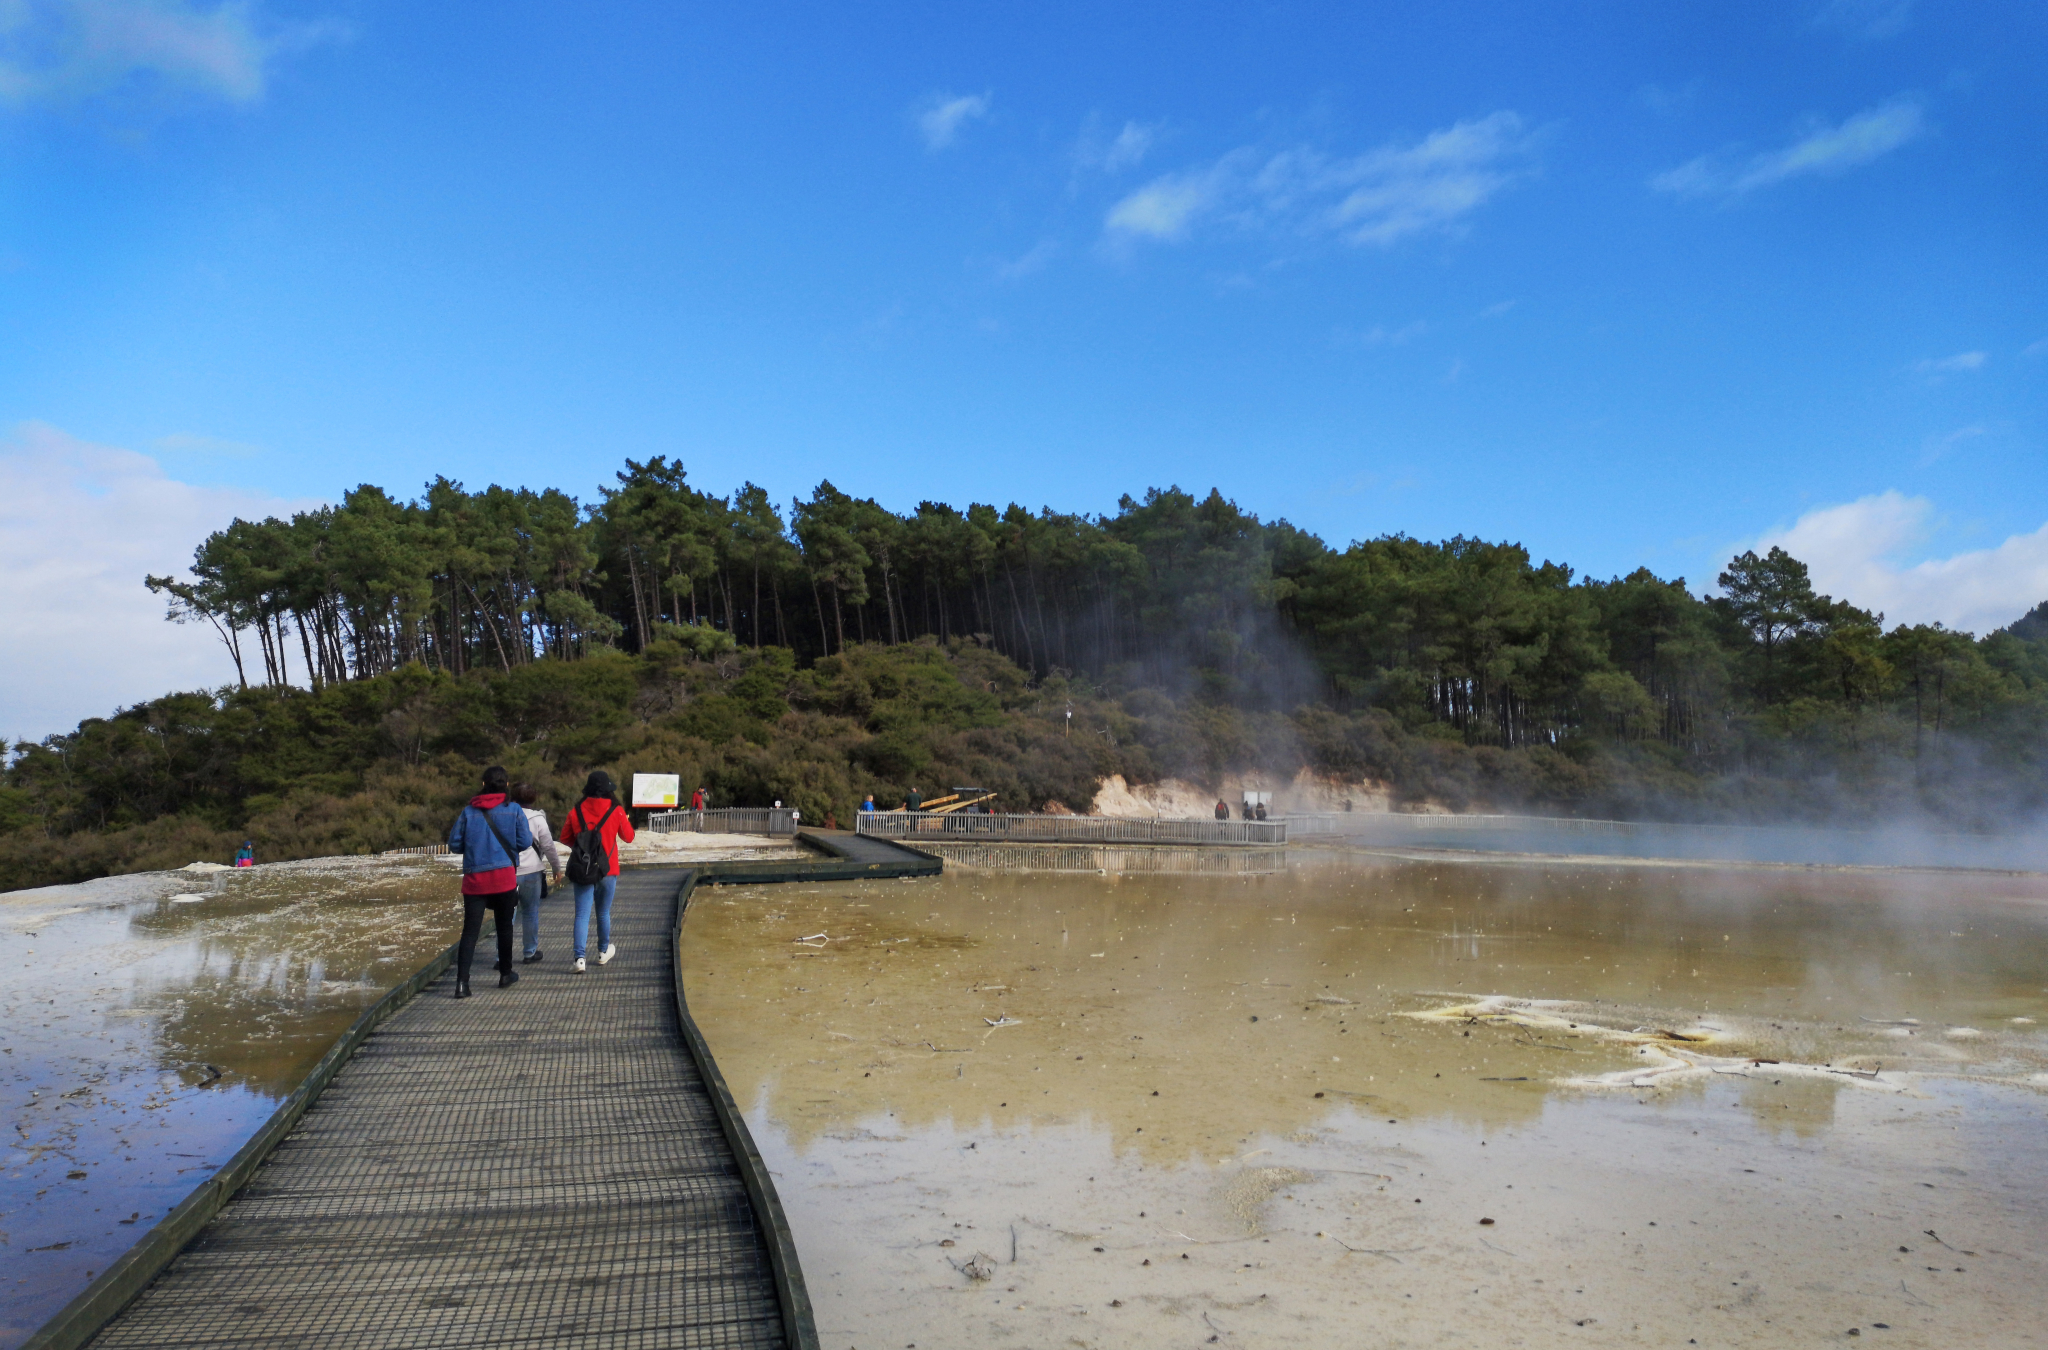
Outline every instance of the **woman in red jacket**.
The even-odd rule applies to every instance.
[[[559,843],[574,853],[579,835],[589,832],[596,834],[608,860],[609,872],[593,883],[575,883],[574,956],[573,971],[586,971],[586,949],[593,908],[597,917],[599,951],[598,964],[606,964],[617,954],[610,933],[610,912],[620,866],[619,842],[632,842],[636,836],[626,812],[617,805],[615,784],[602,770],[589,774],[582,799],[565,817]]]

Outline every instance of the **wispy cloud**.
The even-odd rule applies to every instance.
[[[1652,83],[1639,87],[1634,96],[1636,102],[1654,112],[1667,115],[1685,110],[1695,102],[1704,87],[1704,81],[1696,77],[1681,84],[1669,85]]]
[[[928,150],[939,151],[954,144],[965,124],[987,115],[992,103],[992,94],[962,95],[935,93],[920,103],[915,114],[916,124]]]
[[[1941,622],[1954,629],[1982,634],[2009,623],[2048,597],[2048,523],[2030,533],[2012,535],[1998,545],[1908,565],[1898,560],[1930,537],[1936,509],[1925,497],[1907,497],[1894,490],[1806,513],[1791,526],[1757,541],[1756,548],[1779,545],[1808,564],[1816,589],[1884,613],[1888,623]]]
[[[1903,95],[1832,125],[1813,125],[1791,144],[1777,150],[1746,156],[1724,152],[1702,156],[1650,179],[1652,188],[1687,197],[1738,196],[1805,175],[1834,175],[1871,162],[1919,138],[1926,130],[1925,110],[1917,99]]]
[[[1107,135],[1092,116],[1082,131],[1075,153],[1075,162],[1078,168],[1116,173],[1137,167],[1155,146],[1162,129],[1160,125],[1126,121],[1114,135]]]
[[[1393,328],[1377,324],[1366,330],[1339,328],[1334,335],[1339,342],[1369,347],[1404,346],[1414,339],[1427,333],[1430,325],[1424,320],[1418,320]]]
[[[1875,40],[1893,36],[1905,28],[1910,18],[1913,0],[1824,0],[1814,16],[1814,26],[1839,29],[1858,37]]]
[[[1916,363],[1915,369],[1922,374],[1940,374],[1970,372],[1981,368],[1988,362],[1988,353],[1981,351],[1967,351],[1942,358],[1924,359]]]
[[[1198,223],[1211,219],[1242,229],[1333,235],[1357,245],[1386,245],[1413,234],[1449,229],[1532,168],[1535,137],[1516,113],[1504,111],[1436,131],[1411,145],[1390,145],[1352,157],[1335,157],[1306,146],[1273,153],[1240,147],[1209,163],[1155,178],[1117,202],[1105,216],[1105,231],[1112,239],[1173,241],[1186,238]]]
[[[1948,457],[1968,442],[1988,434],[1989,430],[1986,426],[1979,424],[1959,428],[1939,437],[1930,437],[1925,444],[1920,461],[1921,467],[1927,467]]]
[[[2025,357],[2035,357],[2048,355],[2048,337],[2036,341],[2022,349],[2021,355]]]
[[[1019,257],[998,262],[995,273],[999,279],[1010,281],[1018,280],[1042,270],[1060,250],[1056,241],[1048,239],[1040,242]]]
[[[259,22],[255,3],[244,0],[205,5],[183,0],[0,0],[0,102],[75,101],[147,81],[243,105],[261,100],[275,56],[346,36],[346,28],[333,23],[267,24]]]

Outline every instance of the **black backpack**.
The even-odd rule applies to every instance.
[[[566,879],[574,885],[594,885],[610,873],[610,857],[604,846],[602,831],[604,825],[617,808],[616,802],[609,804],[604,816],[593,826],[588,825],[578,833],[570,849],[564,872]]]

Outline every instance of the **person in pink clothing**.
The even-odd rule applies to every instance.
[[[620,867],[619,843],[634,841],[635,833],[626,812],[617,805],[616,789],[608,774],[600,770],[588,775],[583,799],[565,816],[559,843],[574,853],[579,837],[587,832],[595,832],[609,863],[608,873],[594,882],[575,882],[574,956],[573,971],[586,971],[586,953],[591,917],[595,914],[598,930],[598,964],[605,965],[617,954],[610,933],[610,911]]]

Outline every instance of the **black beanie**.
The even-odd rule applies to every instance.
[[[611,799],[615,797],[616,790],[612,780],[606,772],[599,770],[591,773],[586,781],[583,795],[587,798],[596,798]]]

